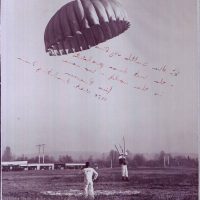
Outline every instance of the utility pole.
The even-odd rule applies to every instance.
[[[167,158],[169,158],[167,160],[168,162],[168,166],[170,166],[170,157],[169,154]]]
[[[164,157],[164,167],[167,167],[168,166],[169,168],[170,164],[170,158],[169,154],[165,154]]]
[[[111,152],[111,168],[113,168],[113,152]]]
[[[166,156],[164,154],[164,169],[166,166]]]
[[[39,144],[35,146],[39,147],[38,148],[38,162],[40,165],[40,152],[41,144]]]
[[[45,150],[44,152],[45,146],[45,144],[41,144],[41,145],[43,149],[43,164],[44,162],[44,154]]]

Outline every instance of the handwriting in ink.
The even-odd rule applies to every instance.
[[[148,88],[145,84],[143,87],[138,86],[134,86],[134,88],[142,91],[148,91],[149,90],[149,86]]]
[[[167,66],[165,65],[161,67],[152,67],[152,69],[160,72],[166,72],[167,70]]]
[[[103,91],[107,93],[108,94],[112,91],[113,87],[107,88],[99,87],[98,89]]]
[[[134,77],[142,79],[147,79],[149,77],[147,76],[141,75],[141,73],[140,72],[136,72],[135,74],[134,72]]]
[[[118,78],[120,77],[114,74],[112,75],[107,79],[110,80],[117,81],[118,82],[126,85],[129,83],[127,81],[123,80],[120,78]]]
[[[162,85],[166,84],[166,81],[165,81],[162,79],[158,81],[154,81],[154,83],[161,84]]]

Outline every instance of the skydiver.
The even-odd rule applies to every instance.
[[[126,156],[128,155],[126,151],[124,155],[123,152],[121,155],[120,153],[119,160],[119,164],[121,165],[121,169],[122,179],[124,181],[129,181],[128,174],[127,161]]]

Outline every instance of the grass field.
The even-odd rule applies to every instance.
[[[122,182],[120,175],[120,168],[115,169],[102,169],[98,170],[99,178],[95,184],[96,198],[98,200],[198,200],[198,169],[137,169],[129,170],[130,182]],[[2,182],[3,186],[2,188],[3,200],[15,200],[20,199],[24,200],[28,199],[48,200],[46,199],[55,200],[73,200],[77,199],[79,200],[83,199],[82,193],[83,185],[83,178],[79,170],[56,170],[52,171],[33,171],[11,172],[3,172],[2,177]]]

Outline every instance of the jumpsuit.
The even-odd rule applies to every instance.
[[[93,180],[96,180],[98,176],[98,174],[93,168],[87,167],[89,168],[85,168],[83,169],[84,179],[84,194],[85,198],[89,198],[88,197],[92,199],[94,199],[94,193]],[[94,179],[93,177],[94,175]]]

